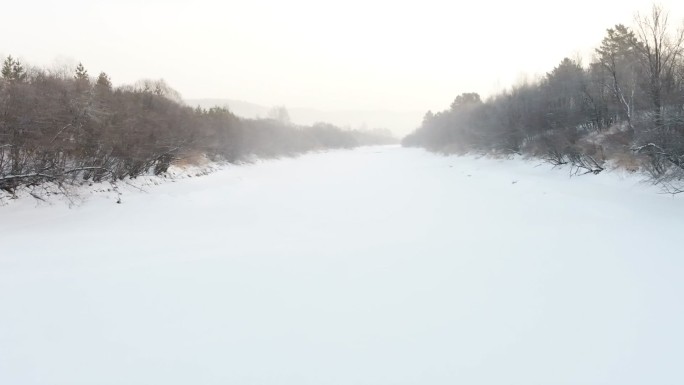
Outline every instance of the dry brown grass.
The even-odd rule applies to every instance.
[[[642,169],[643,159],[630,152],[617,152],[611,155],[611,157],[615,166],[620,169],[623,169],[632,172],[636,172]]]
[[[197,166],[204,166],[210,163],[210,161],[204,153],[198,152],[194,152],[185,154],[178,159],[173,162],[173,165],[178,167]]]

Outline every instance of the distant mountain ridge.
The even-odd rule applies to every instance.
[[[337,110],[329,111],[307,108],[286,106],[292,122],[296,124],[309,125],[319,122],[330,123],[342,127],[369,129],[378,128],[388,129],[398,137],[402,137],[412,131],[420,125],[425,112],[415,111],[404,112],[383,110]],[[186,103],[191,106],[199,106],[203,108],[208,108],[216,106],[226,107],[236,115],[246,118],[262,118],[267,117],[272,107],[265,106],[245,101],[230,99],[187,99]]]

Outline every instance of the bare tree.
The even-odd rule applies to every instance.
[[[274,120],[278,121],[284,124],[291,124],[290,114],[285,106],[277,106],[271,108],[268,112],[267,117]]]
[[[667,85],[668,75],[674,73],[675,67],[684,47],[684,29],[680,28],[675,34],[670,31],[669,18],[669,13],[660,6],[654,4],[649,15],[637,14],[635,18],[636,34],[639,40],[637,47],[649,78],[649,92],[655,118],[655,124],[658,129],[663,127],[663,93]]]

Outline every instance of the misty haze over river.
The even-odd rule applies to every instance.
[[[238,0],[38,0],[4,2],[0,48],[0,385],[684,385],[684,251],[684,1],[617,0],[556,2],[518,1]]]

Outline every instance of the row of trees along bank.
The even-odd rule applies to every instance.
[[[684,178],[684,25],[672,23],[667,11],[654,5],[648,14],[637,14],[633,26],[617,25],[609,29],[595,52],[593,60],[586,66],[579,61],[566,58],[544,76],[535,81],[517,85],[484,101],[476,93],[466,93],[457,97],[448,110],[437,113],[428,112],[419,128],[403,140],[404,146],[419,146],[438,152],[461,153],[472,151],[498,153],[516,153],[542,158],[555,165],[567,164],[573,166],[573,173],[600,173],[609,161],[621,167],[644,172],[656,183],[660,183],[672,192],[681,192],[681,182]]]
[[[134,85],[114,87],[108,75],[103,72],[93,79],[81,64],[71,73],[26,67],[9,55],[3,62],[0,83],[0,189],[12,193],[20,188],[39,186],[45,183],[59,185],[130,178],[145,174],[162,174],[175,161],[205,156],[213,160],[241,161],[251,157],[273,157],[291,155],[313,150],[354,147],[361,145],[390,143],[394,140],[387,131],[346,130],[324,123],[307,126],[296,126],[281,119],[241,119],[225,108],[193,108],[184,104],[179,94],[162,81],[140,81]]]

